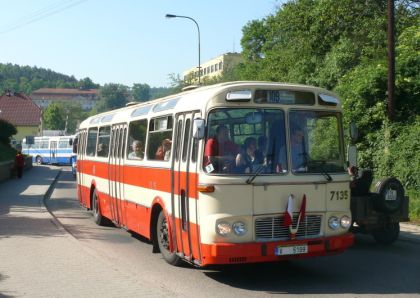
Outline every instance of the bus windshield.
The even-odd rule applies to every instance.
[[[221,108],[210,111],[208,118],[207,136],[204,153],[204,170],[208,173],[214,173],[247,174],[258,172],[262,174],[279,174],[288,172],[285,126],[285,115],[283,110],[277,109],[233,108]]]
[[[340,143],[340,127],[339,114],[335,112],[313,111],[289,111],[289,125],[291,166],[292,172],[297,173],[319,173],[344,172],[344,160],[342,147]]]
[[[289,144],[287,144],[286,131],[285,113],[282,109],[229,108],[220,108],[210,111],[208,118],[207,135],[204,152],[203,167],[205,172],[213,174],[285,174],[290,171],[295,174],[308,173],[331,173],[344,171],[344,161],[340,136],[340,121],[339,114],[334,112],[293,110],[289,112]]]

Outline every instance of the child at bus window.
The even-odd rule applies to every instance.
[[[255,170],[255,166],[259,164],[260,163],[256,155],[256,139],[252,137],[247,137],[249,138],[246,138],[242,149],[240,153],[236,156],[236,168],[239,173],[251,173]]]
[[[132,152],[129,153],[128,158],[129,159],[133,159],[142,160],[144,157],[143,147],[141,142],[137,140],[134,140],[132,144]]]
[[[169,139],[164,139],[161,146],[159,146],[155,154],[155,159],[160,160],[165,160],[165,161],[169,160],[170,156],[171,148],[172,141]]]
[[[230,172],[234,169],[235,163],[235,158],[239,151],[238,147],[235,143],[230,140],[228,127],[225,125],[219,125],[216,130],[216,135],[213,137],[208,139],[205,146],[204,159],[204,165],[207,172]]]

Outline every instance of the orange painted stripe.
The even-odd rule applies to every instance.
[[[124,166],[109,165],[108,163],[83,160],[84,161],[78,160],[78,170],[82,173],[131,185],[171,193],[171,173],[170,169],[143,167],[138,167],[126,165]],[[198,198],[197,188],[198,182],[198,173],[193,173],[179,172],[175,172],[174,187],[174,193],[179,196],[180,192],[180,189],[185,189],[187,178],[189,179],[189,198],[195,199]]]

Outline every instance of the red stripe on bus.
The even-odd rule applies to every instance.
[[[82,169],[80,173],[98,177],[108,180],[116,181],[135,186],[171,193],[171,173],[170,169],[139,167],[126,165],[120,167],[120,173],[116,175],[114,174],[118,172],[118,166],[100,162],[90,161],[82,161],[78,160],[78,169]],[[174,193],[180,195],[180,189],[185,189],[187,177],[189,180],[189,198],[195,199],[198,197],[197,193],[198,177],[198,173],[193,173],[175,172],[174,187]]]

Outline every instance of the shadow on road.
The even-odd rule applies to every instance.
[[[384,247],[379,245],[367,236],[357,236],[355,246],[348,251],[341,255],[297,261],[290,261],[275,263],[241,265],[213,268],[212,271],[204,272],[205,275],[221,283],[234,287],[258,292],[262,291],[271,294],[381,294],[420,294],[420,285],[418,278],[420,271],[420,262],[418,256],[418,246],[404,243],[399,241],[392,246]]]

